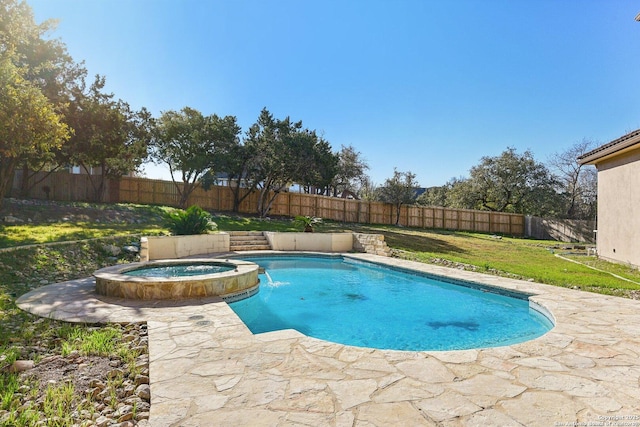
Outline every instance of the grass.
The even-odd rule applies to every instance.
[[[581,263],[593,268],[606,271],[612,274],[615,274],[637,283],[640,283],[640,270],[629,265],[612,263],[599,259],[595,256],[586,256],[570,254],[564,254],[563,256]]]
[[[444,260],[450,263],[473,266],[475,271],[518,278],[556,286],[569,287],[607,294],[620,295],[627,295],[629,290],[639,290],[640,286],[614,277],[609,272],[640,281],[640,273],[634,269],[602,261],[598,262],[603,271],[596,271],[585,266],[564,260],[555,256],[564,245],[554,241],[544,241],[476,233],[429,230],[420,230],[383,226],[381,227],[364,227],[364,231],[377,232],[385,235],[385,241],[393,248],[400,251],[398,256],[426,263],[440,263]],[[590,261],[587,256],[576,256],[579,262]]]
[[[14,224],[0,224],[0,248],[9,248],[18,246],[101,238],[113,236],[132,235],[155,235],[167,232],[163,225],[164,217],[172,208],[162,206],[127,204],[111,204],[69,203],[65,204],[47,205],[28,205],[16,207],[20,212],[20,217],[28,217],[32,221]],[[91,216],[83,212],[91,212]]]
[[[144,235],[156,235],[163,229],[159,226],[151,225],[141,226],[137,224],[94,224],[86,222],[65,222],[45,225],[24,225],[0,226],[0,248],[8,248],[17,246],[59,242],[92,239],[114,236],[143,234]]]
[[[219,231],[268,231],[283,232],[304,231],[300,225],[295,223],[293,219],[286,218],[272,219],[264,219],[248,216],[215,215],[213,219],[216,223]],[[316,227],[317,230],[322,230],[322,227]]]
[[[116,344],[121,340],[122,336],[120,331],[116,329],[108,327],[102,328],[98,330],[88,330],[85,328],[77,326],[70,329],[68,333],[62,335],[66,335],[66,340],[62,343],[61,350],[62,356],[66,356],[75,351],[82,355],[91,355],[108,356],[116,352],[117,349],[121,347]]]

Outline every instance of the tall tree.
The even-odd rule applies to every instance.
[[[53,103],[58,112],[64,107],[64,103],[68,101],[71,88],[76,86],[79,79],[86,75],[86,70],[82,63],[76,64],[68,53],[65,44],[57,39],[51,39],[47,36],[57,27],[57,21],[50,19],[36,25],[31,7],[25,1],[15,0],[0,0],[0,53],[11,52],[11,61],[23,72],[22,77],[42,90],[43,94]]]
[[[427,206],[439,206],[444,207],[448,206],[447,203],[447,194],[450,189],[450,184],[448,183],[442,186],[436,186],[427,188],[425,192],[416,199],[416,203],[420,205]]]
[[[233,197],[233,201],[232,212],[238,212],[241,203],[255,190],[257,183],[253,178],[254,174],[253,167],[254,151],[253,147],[245,145],[238,139],[232,142],[221,144],[218,152],[216,156],[215,167],[206,172],[202,179],[202,185],[205,190],[208,190],[210,186],[215,184],[218,180],[217,171],[226,175]]]
[[[325,140],[317,135],[315,131],[310,131],[305,129],[296,133],[292,148],[293,152],[293,158],[297,159],[296,172],[295,181],[306,189],[306,193],[323,194],[328,193],[330,185],[337,171],[338,159],[338,155],[332,152],[330,144]]]
[[[0,207],[5,196],[10,189],[15,171],[18,164],[39,152],[48,152],[60,146],[69,136],[69,129],[61,120],[50,101],[42,94],[41,90],[22,77],[18,69],[11,61],[7,52],[1,52],[0,57]]]
[[[375,201],[379,199],[379,192],[380,188],[378,186],[368,175],[364,175],[361,179],[354,192],[361,200],[370,201]]]
[[[571,219],[592,219],[595,213],[597,180],[597,174],[594,166],[588,165],[581,165],[577,160],[581,155],[585,154],[595,148],[597,144],[593,141],[584,138],[582,141],[575,143],[566,150],[562,152],[556,153],[550,158],[548,162],[554,172],[558,175],[565,200],[565,206],[562,215]]]
[[[216,158],[226,147],[237,145],[240,129],[234,116],[220,117],[216,115],[204,116],[201,112],[189,107],[184,107],[180,112],[170,111],[163,112],[156,125],[154,140],[154,157],[156,161],[166,163],[169,167],[172,180],[175,184],[180,197],[179,204],[182,208],[186,207],[190,194],[200,185],[200,181],[206,175],[215,176]],[[175,176],[180,171],[180,184]]]
[[[244,143],[251,156],[247,169],[249,171],[247,178],[259,191],[257,211],[260,216],[266,216],[279,193],[285,190],[291,185],[296,182],[309,187],[327,187],[333,178],[337,158],[331,152],[328,142],[318,136],[315,131],[304,129],[301,121],[292,122],[288,116],[284,120],[276,119],[265,107],[261,112],[256,123],[249,128]]]
[[[150,142],[152,117],[147,110],[133,111],[127,103],[121,100],[115,100],[113,94],[104,92],[105,78],[98,75],[88,90],[78,89],[68,109],[67,120],[75,132],[64,148],[68,163],[78,165],[87,173],[94,192],[93,197],[95,201],[103,201],[106,193],[107,178],[118,178],[130,172],[137,171],[148,155],[148,146]]]
[[[339,159],[335,176],[331,184],[333,192],[332,196],[336,197],[346,191],[359,197],[358,190],[363,182],[367,178],[366,171],[370,168],[360,153],[352,146],[342,146],[341,150],[338,154]]]
[[[63,115],[70,96],[71,90],[86,73],[83,64],[74,63],[62,42],[56,39],[49,39],[48,34],[57,27],[55,20],[48,20],[36,25],[32,10],[26,2],[15,0],[0,0],[0,54],[4,60],[8,58],[19,71],[21,77],[35,88],[39,89],[50,102],[55,112]],[[17,167],[22,169],[20,188],[24,195],[38,182],[31,179],[40,170],[52,171],[60,167],[60,147],[53,143],[50,150],[35,150],[21,156]]]
[[[288,117],[283,120],[276,119],[265,107],[261,112],[256,123],[249,128],[245,142],[253,154],[251,162],[251,174],[249,179],[255,183],[260,192],[257,207],[257,212],[261,217],[265,217],[278,194],[292,184],[296,175],[292,146],[292,141],[296,132],[302,129],[302,122],[292,122]]]
[[[405,172],[399,172],[395,167],[393,177],[387,179],[384,184],[380,189],[380,199],[385,202],[393,204],[396,212],[395,225],[399,224],[401,206],[404,204],[412,204],[416,199],[416,188],[419,186],[415,180],[416,175],[409,171]]]
[[[559,196],[555,190],[557,186],[557,180],[549,171],[544,164],[537,162],[530,151],[525,151],[522,155],[518,154],[514,148],[509,147],[499,156],[482,158],[480,164],[471,168],[469,180],[460,189],[465,190],[461,200],[475,200],[475,204],[472,208],[503,212],[512,212],[539,215],[552,214],[558,210]]]

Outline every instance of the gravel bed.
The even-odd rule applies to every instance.
[[[46,353],[47,343],[39,343],[39,346],[22,349],[25,359],[17,361],[10,366],[0,367],[6,370],[20,371],[20,380],[22,385],[18,393],[14,394],[14,399],[19,399],[18,411],[38,411],[38,426],[69,425],[64,419],[48,416],[46,412],[47,389],[73,385],[74,397],[65,409],[72,421],[72,427],[107,426],[148,426],[150,403],[148,340],[146,323],[132,323],[124,325],[112,324],[109,327],[121,329],[123,342],[133,351],[140,355],[135,359],[135,369],[117,356],[83,356],[75,350],[66,356]],[[9,425],[8,420],[11,414],[7,411],[0,411],[0,426]],[[41,354],[33,355],[39,349]],[[104,326],[91,326],[98,329]],[[34,364],[34,359],[39,361]]]

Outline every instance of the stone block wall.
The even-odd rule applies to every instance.
[[[353,247],[354,251],[368,253],[383,256],[391,256],[391,249],[389,248],[384,240],[384,235],[374,234],[353,233]]]

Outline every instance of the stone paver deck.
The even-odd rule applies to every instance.
[[[291,330],[253,335],[227,305],[218,299],[164,302],[126,301],[95,295],[93,279],[84,279],[41,287],[19,298],[18,305],[25,310],[46,317],[75,322],[148,322],[151,396],[151,426],[471,426],[541,426],[582,425],[640,426],[640,302],[366,254],[347,254],[353,257],[537,294],[532,299],[552,312],[557,326],[539,339],[506,347],[459,351],[407,352],[350,347],[312,338]]]

